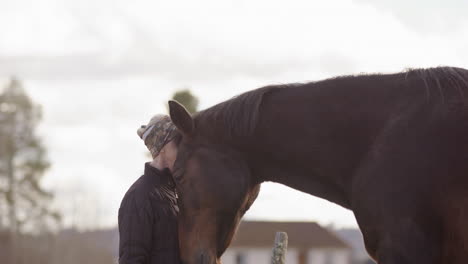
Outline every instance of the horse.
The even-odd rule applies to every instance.
[[[468,70],[452,67],[421,68],[390,74],[366,74],[338,77],[314,82],[272,85],[247,92],[191,116],[178,102],[169,101],[170,116],[178,131],[178,151],[173,173],[179,195],[179,220],[180,254],[184,264],[209,264],[220,263],[220,257],[228,246],[242,217],[256,199],[262,183],[268,181],[280,183],[352,210],[362,233],[368,254],[380,264],[468,264],[468,111],[465,93],[468,87]]]

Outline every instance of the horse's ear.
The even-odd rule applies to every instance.
[[[179,131],[180,132],[184,135],[190,135],[193,133],[194,129],[194,122],[191,116],[184,106],[183,106],[176,101],[171,100],[168,102],[169,106],[169,113],[172,121]]]

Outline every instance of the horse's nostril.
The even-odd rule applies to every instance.
[[[141,125],[141,128],[146,128],[146,125]]]

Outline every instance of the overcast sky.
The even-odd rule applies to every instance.
[[[78,220],[83,225],[111,226],[116,224],[117,209],[128,186],[142,173],[146,150],[136,134],[136,128],[156,113],[165,112],[165,102],[175,90],[188,86],[200,99],[202,109],[240,93],[268,84],[315,80],[338,75],[366,72],[394,72],[408,68],[446,65],[468,67],[468,2],[463,0],[413,0],[346,0],[298,1],[244,0],[230,1],[210,0],[188,1],[45,0],[41,1],[26,0],[0,1],[0,81],[6,81],[12,74],[23,80],[27,90],[37,102],[43,105],[44,117],[40,132],[49,150],[49,157],[53,165],[45,179],[45,185],[56,190],[58,203],[66,213],[66,225]],[[246,216],[252,219],[307,220],[343,227],[356,225],[352,213],[335,205],[276,184],[264,184],[260,197]]]

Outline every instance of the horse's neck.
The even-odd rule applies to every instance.
[[[304,87],[283,89],[267,97],[262,104],[261,114],[254,139],[249,150],[253,166],[260,181],[274,181],[325,199],[349,208],[350,204],[350,195],[354,172],[368,151],[372,139],[382,124],[373,122],[372,103],[369,104],[370,110],[358,108],[363,105],[361,99],[355,100],[339,94],[334,95],[327,91]],[[334,93],[340,93],[341,89],[336,89]]]

